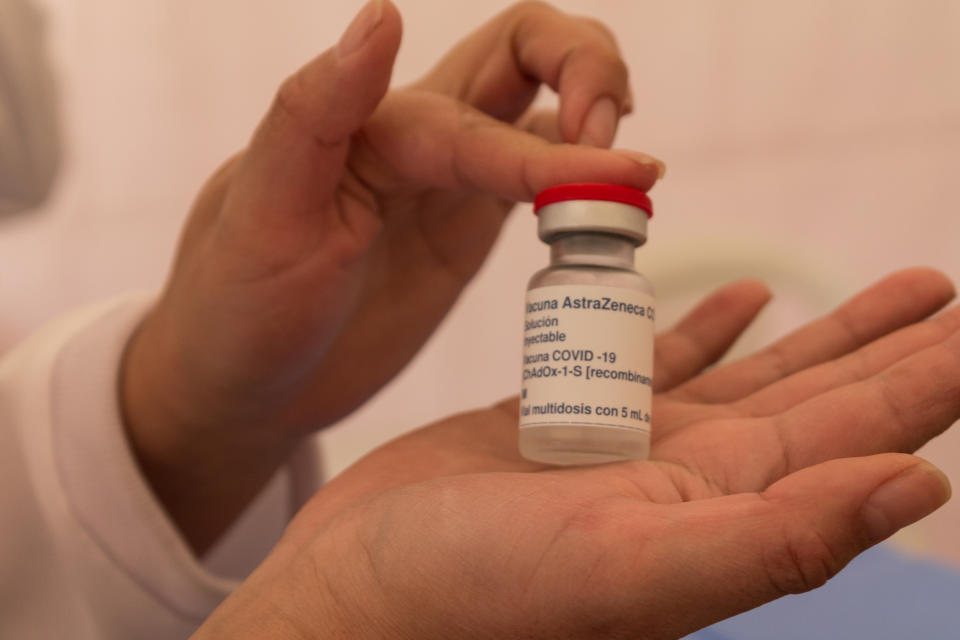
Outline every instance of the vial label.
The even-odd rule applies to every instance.
[[[655,305],[652,295],[628,289],[591,285],[555,285],[528,290],[526,297],[520,419],[520,428],[551,425],[565,425],[631,429],[649,433],[651,417]]]

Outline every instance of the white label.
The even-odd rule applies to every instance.
[[[651,416],[655,306],[653,296],[624,288],[589,285],[558,285],[538,288],[527,292],[525,310],[523,364],[520,418],[520,428],[547,425],[576,425],[625,428],[649,433]]]

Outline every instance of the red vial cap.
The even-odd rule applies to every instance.
[[[541,208],[547,205],[563,201],[582,200],[611,201],[631,205],[644,210],[647,214],[648,218],[652,218],[653,213],[652,202],[644,191],[635,188],[622,185],[605,183],[571,183],[553,186],[543,190],[537,194],[534,203],[534,212],[538,213]]]

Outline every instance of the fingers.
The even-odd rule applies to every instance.
[[[521,129],[527,131],[552,143],[560,143],[564,141],[559,127],[559,117],[557,111],[553,109],[531,109],[517,122],[517,126]]]
[[[904,358],[943,341],[960,328],[960,307],[955,307],[924,322],[915,324],[899,330],[838,359],[800,371],[737,402],[734,406],[742,413],[756,417],[774,415],[782,412],[821,393],[871,377]]]
[[[832,458],[892,451],[913,451],[960,419],[960,329],[941,342],[905,358],[870,378],[823,393],[794,407],[772,421],[782,447],[784,466],[787,473]]]
[[[628,93],[628,69],[609,30],[597,22],[568,16],[546,5],[530,4],[519,10],[512,32],[511,45],[519,72],[538,79],[556,91],[560,99],[559,120],[561,133],[566,141],[608,148],[612,144],[621,115],[625,112]],[[484,86],[478,82],[478,88],[484,90]]]
[[[608,148],[613,142],[620,118],[632,108],[628,79],[628,70],[610,31],[597,21],[567,16],[546,5],[532,4],[519,13],[512,35],[511,44],[518,70],[529,77],[537,78],[559,94],[559,129],[565,141]]]
[[[401,20],[396,8],[387,0],[370,0],[343,34],[338,44],[313,60],[284,82],[267,114],[256,131],[238,171],[229,203],[235,216],[250,218],[261,228],[265,217],[275,227],[292,218],[315,220],[319,209],[330,199],[341,177],[352,134],[363,124],[386,93],[401,35]]]
[[[674,327],[658,336],[655,344],[654,367],[654,389],[658,392],[666,391],[688,380],[722,357],[770,299],[770,292],[761,282],[752,280],[744,280],[722,287],[703,300]]]
[[[784,595],[818,588],[862,551],[938,508],[950,497],[948,480],[931,465],[910,455],[890,454],[878,456],[831,461],[786,477],[759,494],[741,494],[707,500],[641,510],[635,515],[637,531],[648,532],[652,521],[663,528],[652,548],[643,550],[642,559],[659,559],[662,575],[624,571],[636,583],[621,586],[620,593],[648,594],[642,585],[657,584],[657,594],[638,597],[663,599],[650,605],[662,607],[682,607],[685,615],[663,616],[676,621],[678,626],[661,637],[676,637]],[[703,590],[705,584],[724,588]],[[632,537],[633,546],[645,536]],[[613,553],[619,559],[632,556]]]
[[[421,186],[490,193],[509,201],[531,201],[539,190],[559,183],[575,181],[611,182],[648,190],[657,180],[659,169],[655,160],[643,154],[620,150],[615,151],[565,144],[556,145],[530,133],[516,129],[452,99],[428,92],[408,90],[391,93],[365,127],[365,138],[368,148],[360,149],[358,166],[386,166],[400,174],[364,175],[364,181],[389,192],[391,181],[396,188],[413,183]]]
[[[627,67],[610,32],[600,24],[592,21],[576,20],[545,7],[537,6],[521,17],[514,32],[513,45],[518,64],[523,72],[538,78],[558,93],[560,102],[560,129],[566,141],[608,147],[612,144],[620,117],[625,112],[629,92]]]
[[[458,45],[419,85],[457,98],[498,119],[512,122],[524,112],[534,97],[539,83],[546,83],[560,95],[560,129],[565,141],[608,147],[612,144],[620,117],[632,108],[627,69],[612,35],[608,29],[596,21],[567,15],[543,3],[523,2],[503,12]]]
[[[917,268],[901,271],[887,277],[856,296],[825,317],[809,324],[754,355],[707,373],[689,382],[674,392],[677,398],[713,403],[730,402],[741,398],[795,372],[844,355],[896,329],[923,319],[945,305],[955,294],[953,286],[944,275],[932,269]]]

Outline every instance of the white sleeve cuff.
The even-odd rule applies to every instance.
[[[118,371],[126,343],[150,305],[148,298],[140,297],[108,305],[101,314],[75,332],[58,352],[51,377],[51,427],[53,454],[67,504],[81,527],[117,568],[157,601],[186,619],[203,620],[237,584],[237,580],[213,573],[191,551],[142,476],[126,438],[117,401]],[[266,544],[252,545],[262,551],[260,557],[246,558],[252,569],[270,547],[288,519],[319,484],[319,457],[313,442],[308,442],[293,458],[283,473],[288,496],[281,507],[266,511],[279,515],[272,524],[257,518],[242,517],[228,535],[234,548],[251,548],[241,542],[245,535],[261,536],[265,528],[274,532]]]

